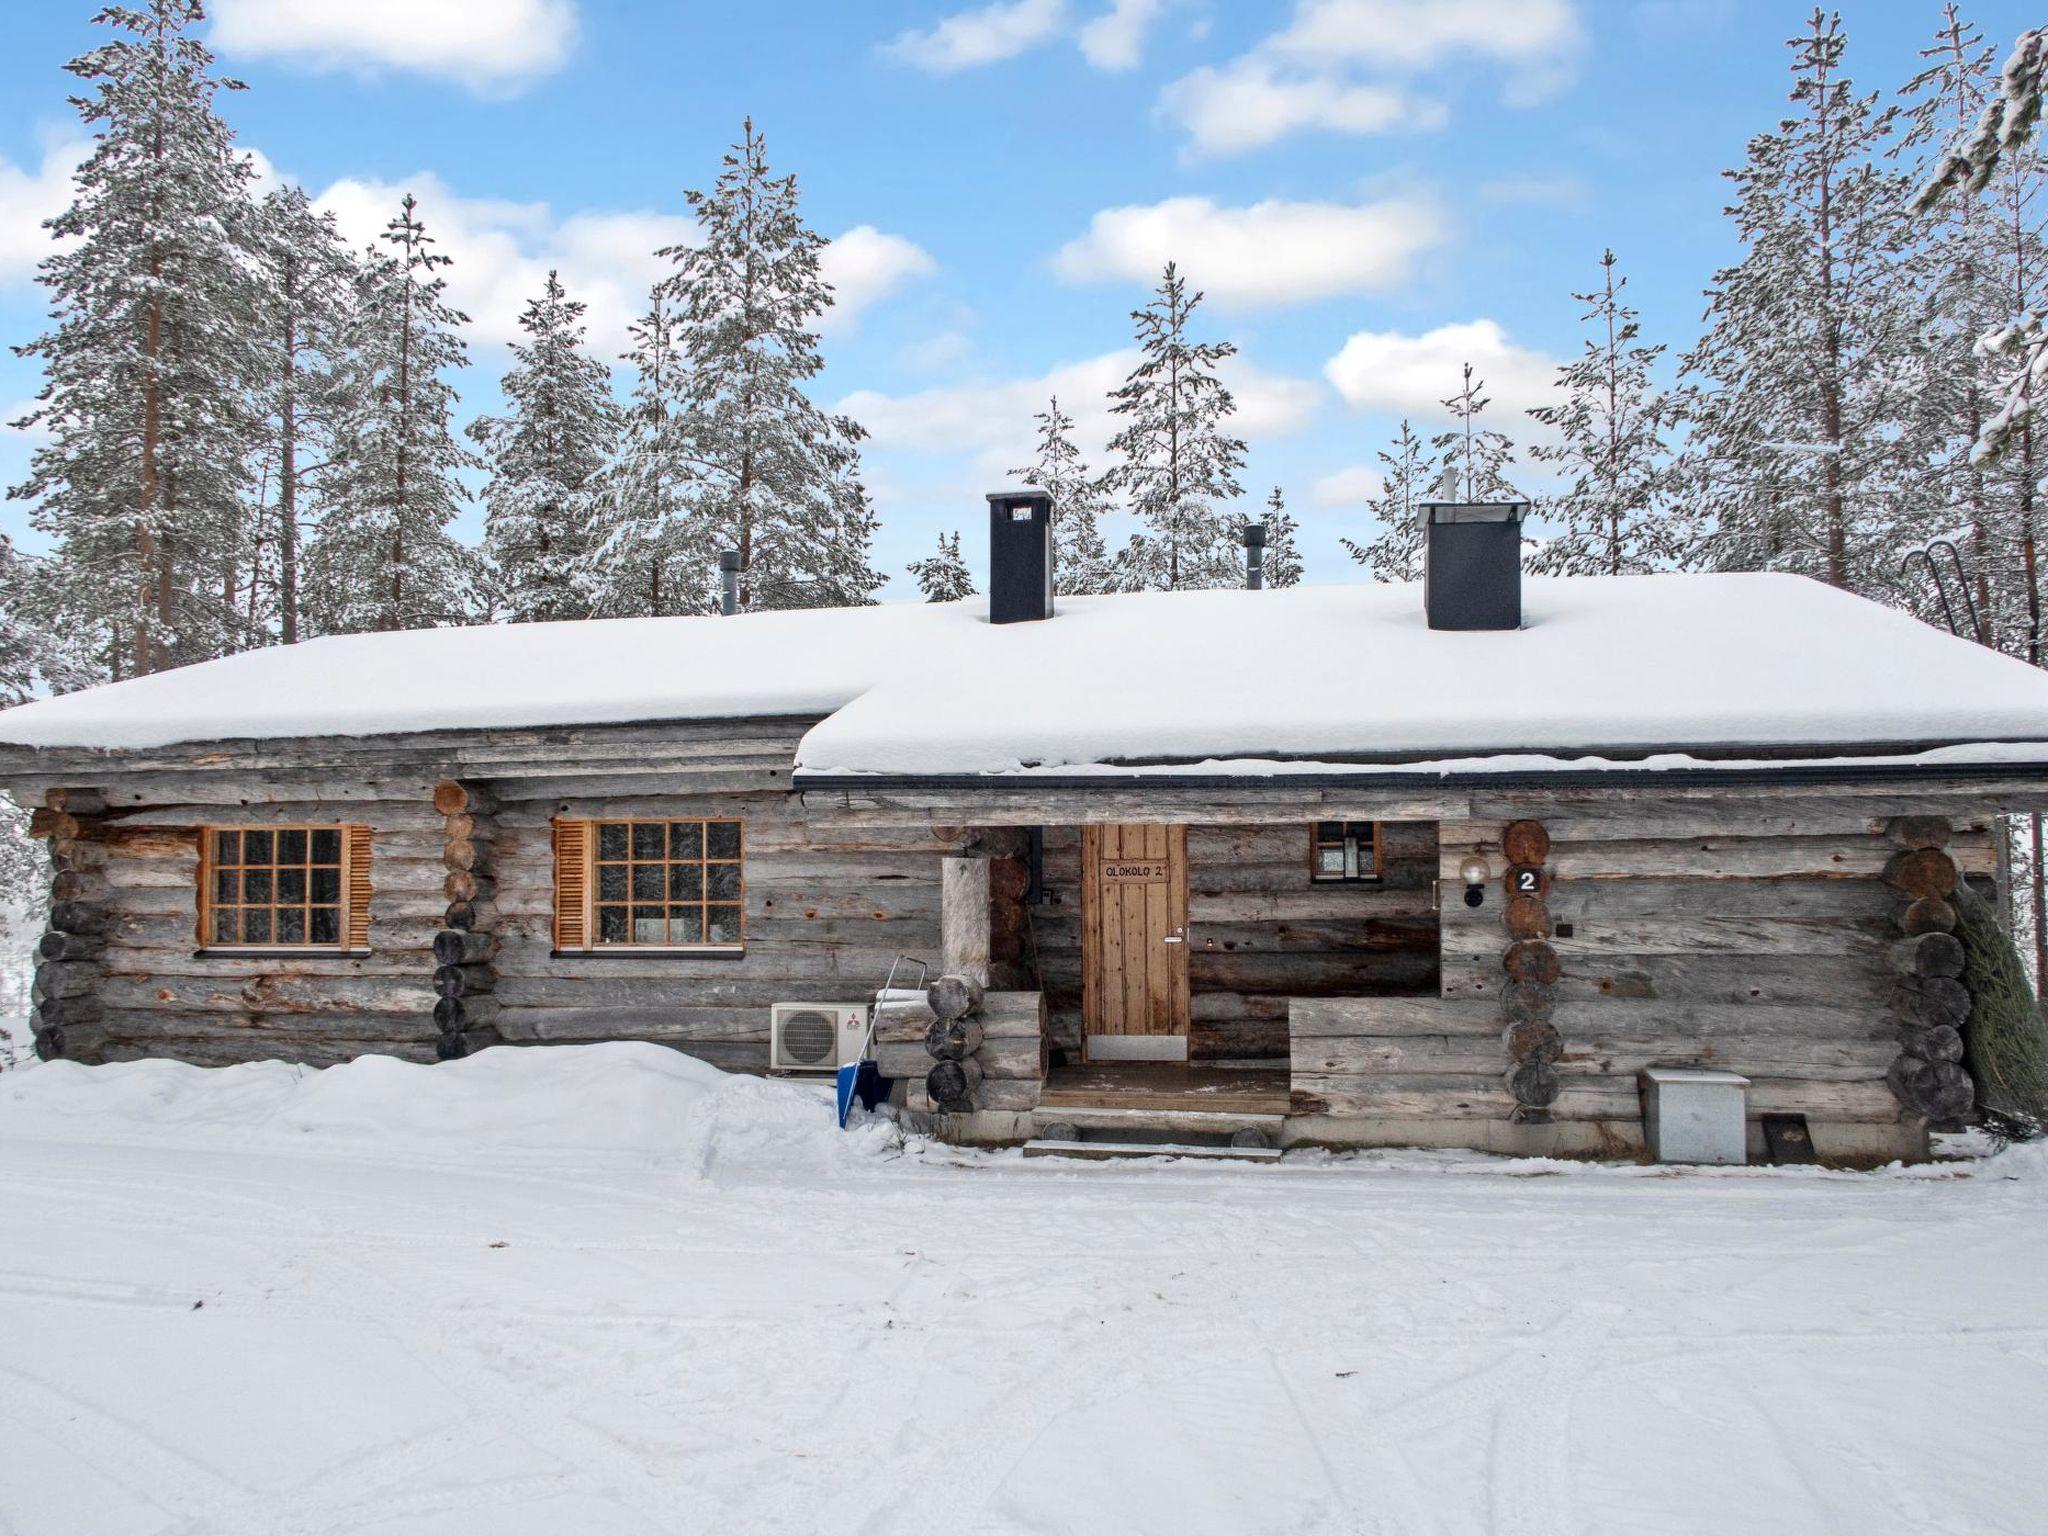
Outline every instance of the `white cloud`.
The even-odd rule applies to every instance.
[[[60,213],[70,202],[72,173],[90,150],[83,140],[67,139],[48,144],[36,169],[18,167],[0,155],[0,288],[32,281],[37,264],[56,248],[49,231],[42,227],[44,221]]]
[[[1377,471],[1363,466],[1350,466],[1318,478],[1312,483],[1309,498],[1312,504],[1321,507],[1355,507],[1379,495],[1384,485],[1384,476]]]
[[[1557,364],[1545,355],[1513,344],[1493,319],[1441,326],[1415,337],[1393,332],[1361,332],[1353,334],[1323,368],[1329,382],[1350,406],[1434,420],[1445,418],[1442,401],[1460,389],[1462,365],[1470,361],[1484,384],[1494,422],[1516,436],[1530,427],[1522,411],[1547,402],[1553,396]]]
[[[1087,62],[1095,68],[1110,71],[1123,71],[1135,68],[1141,61],[1146,32],[1165,7],[1165,0],[1111,0],[1110,8],[1082,27],[1078,37],[1079,46]]]
[[[1193,282],[1221,303],[1254,306],[1306,302],[1337,294],[1384,289],[1406,278],[1418,254],[1443,239],[1443,221],[1434,206],[1421,198],[1402,198],[1358,205],[1270,200],[1240,208],[1222,207],[1203,197],[1177,197],[1155,204],[1106,209],[1094,215],[1087,234],[1064,245],[1054,260],[1057,273],[1072,283],[1115,278],[1154,281],[1168,260],[1179,260]]]
[[[884,52],[931,73],[950,73],[1011,58],[1045,43],[1056,35],[1066,20],[1064,0],[1009,0],[944,18],[931,29],[906,31],[884,47]]]
[[[429,172],[392,183],[350,178],[334,183],[315,202],[334,212],[345,239],[358,248],[379,236],[407,190],[419,199],[419,215],[453,265],[445,269],[451,303],[472,317],[471,340],[491,346],[518,337],[518,316],[554,267],[572,296],[586,303],[591,348],[608,360],[625,348],[627,325],[645,310],[649,287],[673,268],[653,253],[662,248],[696,243],[698,226],[688,215],[640,211],[583,210],[558,219],[547,204],[461,197]],[[910,276],[933,269],[929,256],[908,240],[860,225],[824,252],[824,272],[841,290],[829,318],[842,329]]]
[[[1054,395],[1075,422],[1076,444],[1098,469],[1104,467],[1105,445],[1118,428],[1107,397],[1125,379],[1140,356],[1134,349],[1123,349],[1054,368],[1034,378],[976,381],[897,395],[862,389],[843,398],[836,408],[864,424],[876,448],[969,455],[974,470],[991,490],[1031,456],[1035,429],[1033,418]],[[1262,441],[1291,434],[1307,424],[1323,396],[1315,381],[1268,373],[1239,356],[1230,360],[1221,372],[1239,407],[1232,428],[1241,436]]]
[[[1264,45],[1277,54],[1322,64],[1341,60],[1362,62],[1381,70],[1413,72],[1472,57],[1487,57],[1514,62],[1546,61],[1578,45],[1580,33],[1575,0],[1300,0],[1291,26]]]
[[[1363,134],[1441,127],[1446,117],[1444,106],[1388,84],[1345,80],[1327,72],[1308,72],[1276,66],[1272,60],[1249,54],[1220,69],[1201,67],[1167,86],[1159,98],[1162,113],[1187,131],[1196,154],[1221,155],[1256,149],[1304,129]]]
[[[821,272],[835,291],[836,304],[822,317],[825,329],[843,331],[850,329],[862,312],[910,280],[936,272],[937,264],[927,252],[906,238],[880,231],[871,225],[857,225],[827,245],[821,256]]]
[[[1259,148],[1297,131],[1312,130],[1360,134],[1442,126],[1448,117],[1441,102],[1412,94],[1403,82],[1422,73],[1464,70],[1476,61],[1490,61],[1510,69],[1503,96],[1512,104],[1529,104],[1567,85],[1581,36],[1577,0],[1297,0],[1291,24],[1224,66],[1199,68],[1168,86],[1160,95],[1161,112],[1187,130],[1195,153],[1226,154]]]
[[[211,42],[226,55],[296,59],[320,68],[390,68],[453,78],[479,91],[500,92],[562,66],[573,49],[579,28],[575,0],[213,0]]]

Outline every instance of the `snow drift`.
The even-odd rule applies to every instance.
[[[496,1050],[430,1066],[374,1055],[318,1070],[271,1060],[214,1069],[155,1059],[90,1067],[62,1061],[0,1076],[0,1128],[10,1135],[59,1139],[88,1134],[273,1148],[304,1143],[362,1143],[430,1156],[456,1152],[506,1158],[599,1154],[638,1156],[708,1177],[726,1168],[814,1176],[850,1166],[894,1143],[894,1126],[878,1119],[837,1130],[830,1086],[730,1074],[669,1048],[645,1043],[613,1043]]]

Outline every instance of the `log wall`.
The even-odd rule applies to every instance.
[[[1440,874],[1444,882],[1440,1003],[1298,1004],[1292,1032],[1294,1107],[1299,1114],[1510,1118],[1520,1109],[1509,1089],[1510,1023],[1548,1016],[1559,1035],[1550,1118],[1640,1128],[1639,1070],[1648,1065],[1721,1067],[1751,1078],[1751,1116],[1784,1109],[1822,1123],[1896,1125],[1903,1112],[1885,1077],[1900,1048],[1888,1005],[1896,980],[1890,961],[1897,896],[1881,878],[1893,846],[1885,806],[1843,808],[1826,802],[1756,813],[1702,807],[1697,815],[1657,815],[1618,797],[1527,809],[1549,832],[1547,911],[1560,974],[1544,988],[1511,996],[1502,819],[1443,822]],[[1950,851],[1965,873],[1991,873],[1997,856],[1989,820],[1960,818]],[[1479,910],[1462,905],[1458,863],[1475,850],[1488,859],[1495,877]]]
[[[1437,929],[1430,888],[1438,866],[1435,822],[1387,822],[1381,827],[1385,858],[1380,882],[1315,884],[1309,880],[1309,820],[1261,825],[1189,825],[1187,837],[1191,1011],[1190,1060],[1285,1063],[1288,1053],[1288,1001],[1295,997],[1435,995],[1438,988]],[[1082,1031],[1081,879],[1079,827],[1045,828],[1045,903],[1030,912],[1054,1045],[1078,1060]]]
[[[96,1048],[66,1052],[85,1060],[119,1060],[162,1055],[208,1066],[273,1057],[323,1066],[373,1052],[430,1062],[435,1054],[433,939],[448,905],[442,894],[444,827],[431,802],[432,780],[424,777],[413,785],[387,785],[376,799],[286,799],[254,804],[158,804],[130,811],[105,827],[104,899],[110,924],[97,989],[105,1035]],[[369,954],[242,955],[198,952],[201,826],[354,822],[373,826]]]
[[[904,952],[938,966],[940,940],[940,860],[973,838],[963,829],[843,829],[814,824],[778,785],[752,792],[609,798],[588,793],[498,801],[496,860],[495,1026],[507,1041],[647,1040],[674,1045],[728,1070],[767,1070],[769,1006],[778,1001],[863,1002],[882,984],[893,956]],[[740,817],[744,822],[745,948],[740,956],[556,952],[554,948],[551,823],[554,817]]]

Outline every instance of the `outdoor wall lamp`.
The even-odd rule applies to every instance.
[[[1483,904],[1485,897],[1485,886],[1490,877],[1490,866],[1483,855],[1475,852],[1463,858],[1459,866],[1459,874],[1466,887],[1464,899],[1467,907],[1478,908]]]

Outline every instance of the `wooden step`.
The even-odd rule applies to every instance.
[[[1181,1107],[1168,1099],[1158,1105],[1145,1107],[1107,1107],[1044,1103],[1034,1112],[1037,1125],[1067,1123],[1084,1131],[1169,1133],[1190,1136],[1219,1136],[1225,1138],[1241,1130],[1261,1130],[1277,1141],[1286,1116],[1279,1112]]]
[[[1025,1157],[1059,1157],[1101,1161],[1149,1158],[1172,1158],[1194,1160],[1231,1160],[1268,1163],[1277,1161],[1283,1154],[1276,1147],[1233,1147],[1226,1145],[1193,1145],[1169,1142],[1122,1142],[1110,1140],[1063,1141],[1039,1138],[1026,1142],[1021,1149]]]

